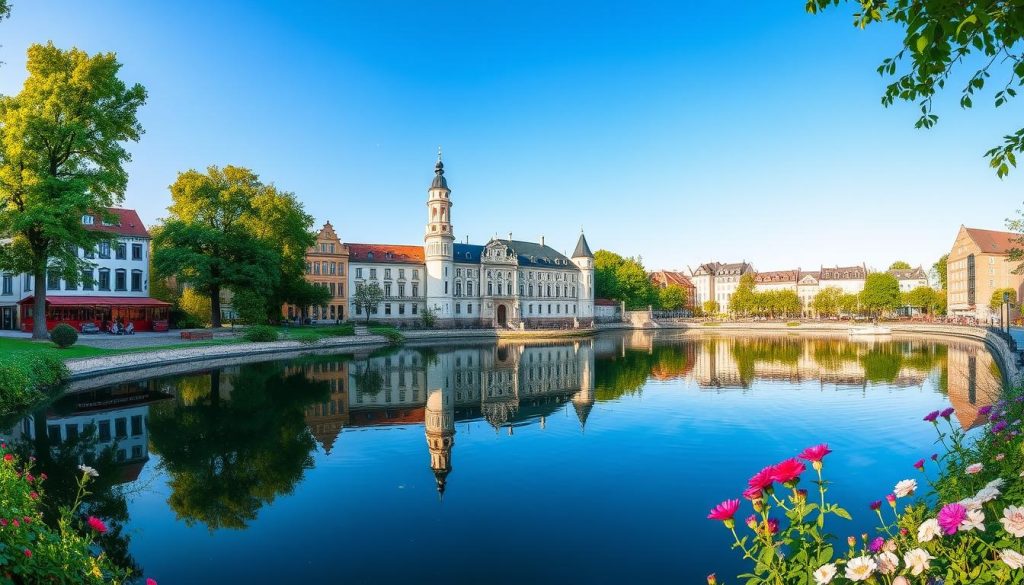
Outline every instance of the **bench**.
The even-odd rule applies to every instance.
[[[182,331],[180,334],[181,339],[186,340],[208,340],[213,338],[213,333],[209,331]]]

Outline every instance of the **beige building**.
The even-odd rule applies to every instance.
[[[333,228],[332,224],[328,221],[319,232],[315,244],[307,250],[305,276],[307,282],[327,288],[331,293],[331,298],[327,305],[310,307],[306,316],[314,321],[328,322],[346,320],[347,292],[346,288],[349,258],[349,247],[343,244]],[[290,320],[300,316],[301,311],[299,307],[285,306],[285,312]]]
[[[948,257],[947,270],[947,291],[948,313],[951,316],[976,318],[980,321],[988,321],[999,313],[991,310],[989,304],[994,291],[1001,288],[1010,288],[1017,291],[1017,299],[1021,298],[1024,275],[1012,273],[1018,263],[1009,260],[1010,250],[1022,246],[1019,242],[1020,235],[1016,233],[961,227]],[[1020,315],[1018,308],[1012,317]]]

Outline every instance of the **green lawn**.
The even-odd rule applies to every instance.
[[[170,349],[199,347],[231,344],[241,342],[241,339],[224,339],[199,342],[186,342],[162,345],[120,349],[97,348],[84,345],[76,345],[62,350],[49,341],[32,341],[27,339],[9,338],[0,338],[0,354],[25,352],[51,353],[66,360],[71,359],[97,357]]]
[[[300,327],[290,326],[286,327],[280,326],[275,327],[281,340],[299,341],[305,343],[312,343],[326,338],[351,336],[355,334],[354,327],[350,322],[345,324],[330,326],[304,326]]]

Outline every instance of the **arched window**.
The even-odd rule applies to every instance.
[[[490,282],[488,282],[487,291],[488,296],[494,295],[493,294],[493,284]]]
[[[462,285],[461,281],[456,281],[455,286],[455,296],[461,296],[462,292]]]

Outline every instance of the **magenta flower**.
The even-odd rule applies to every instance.
[[[9,453],[6,453],[3,458],[5,462],[11,462],[13,459],[13,455]]]
[[[881,501],[874,501],[869,504],[869,508],[874,511],[876,511],[880,510],[881,506]]]
[[[891,493],[885,496],[886,501],[891,505],[889,506],[895,507],[896,503],[896,496]]]
[[[940,416],[947,420],[948,421],[955,411],[955,409],[951,407],[948,407],[940,412]]]
[[[28,473],[27,475],[26,473],[25,480],[30,483],[31,483],[35,481],[35,477],[30,473]]]
[[[156,580],[151,578],[147,578],[146,581],[146,585],[158,585]]]
[[[1006,429],[1008,425],[1005,420],[1001,420],[995,424],[992,428],[992,432],[997,434],[1001,432]]]
[[[983,406],[978,409],[978,413],[979,415],[986,416],[992,411],[993,407],[990,405],[986,405],[984,406]]]
[[[755,530],[758,524],[758,521],[755,515],[752,514],[746,518],[745,522],[748,527]]]
[[[914,463],[914,467],[921,471],[925,470],[924,469],[924,467],[925,459],[921,459]]]
[[[740,505],[740,501],[737,499],[733,499],[724,501],[711,510],[707,518],[710,520],[718,520],[723,521],[732,520]]]
[[[960,525],[966,516],[967,512],[966,508],[958,503],[952,503],[944,506],[939,513],[937,517],[938,522],[945,534],[950,535],[956,533]]]
[[[750,500],[754,500],[761,499],[763,496],[762,489],[755,487],[750,487],[745,490],[742,494],[744,498]]]
[[[91,516],[87,519],[88,525],[94,530],[99,533],[102,534],[106,532],[107,528],[103,522],[99,519],[95,517]]]
[[[930,457],[933,462],[937,462],[938,458],[938,455],[936,454],[932,454],[931,457]]]
[[[869,549],[872,553],[876,553],[880,552],[883,547],[885,543],[884,539],[881,537],[877,537],[871,541],[869,545]]]
[[[924,416],[923,420],[925,421],[934,423],[937,419],[941,412],[936,410],[931,412]]]
[[[806,466],[796,458],[790,458],[779,463],[771,467],[771,471],[770,476],[773,481],[784,484],[799,479],[799,476],[806,470]]]
[[[28,549],[24,549],[23,552],[24,556],[31,558],[32,556],[32,552]]]
[[[799,458],[814,462],[821,462],[824,457],[832,452],[829,448],[827,444],[822,444],[804,449],[798,456]]]
[[[767,521],[768,529],[768,533],[773,535],[777,533],[779,528],[779,523],[777,519],[773,518],[769,518]]]
[[[748,486],[752,489],[764,490],[771,487],[773,482],[773,467],[766,467],[757,473],[748,480]]]

